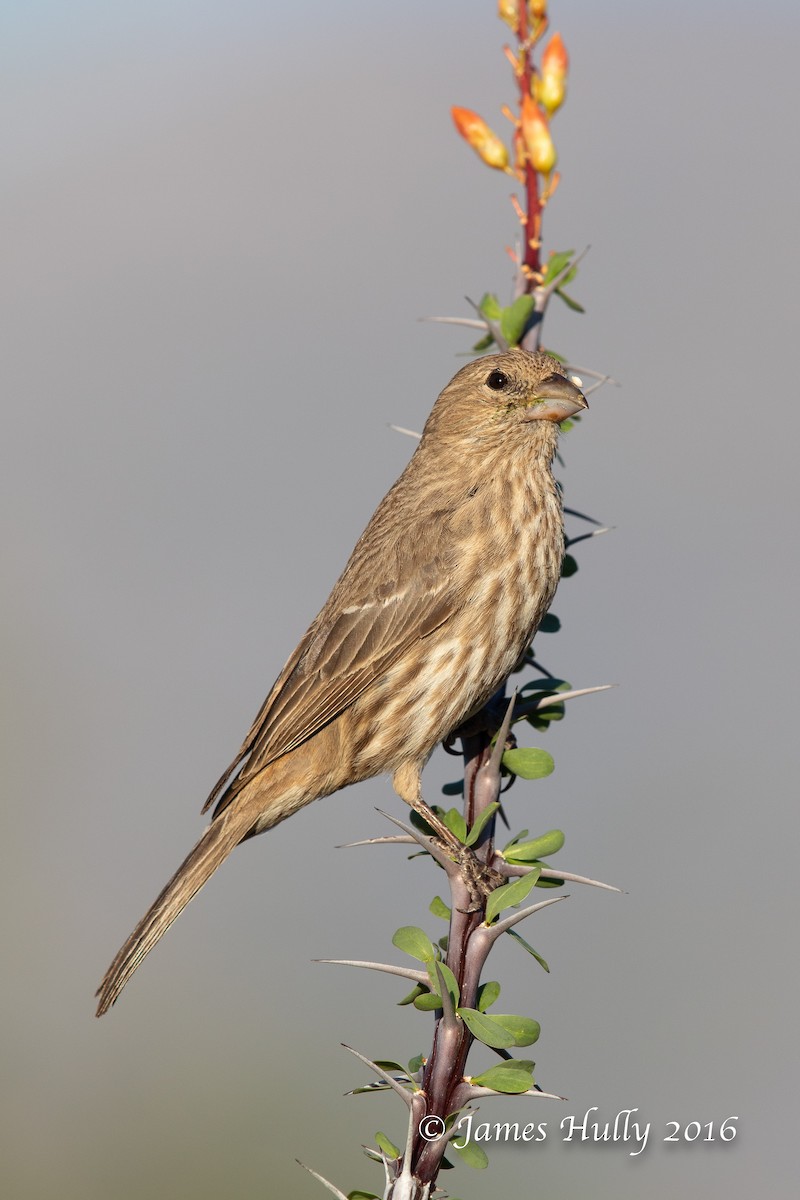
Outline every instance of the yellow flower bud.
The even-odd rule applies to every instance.
[[[498,16],[516,33],[518,29],[519,15],[519,5],[518,0],[498,0]]]
[[[543,111],[531,96],[524,96],[522,104],[520,129],[527,159],[536,171],[547,177],[552,171],[557,161],[557,153],[551,136],[547,119]]]
[[[557,31],[551,38],[543,53],[541,69],[541,75],[536,83],[536,98],[550,116],[563,104],[566,94],[566,79],[569,63],[568,56],[560,35]]]
[[[529,0],[529,15],[532,22],[544,19],[547,15],[547,0]]]
[[[456,128],[460,134],[476,152],[485,164],[493,168],[504,171],[508,170],[509,158],[508,149],[501,140],[475,112],[464,108],[452,107],[451,112]]]

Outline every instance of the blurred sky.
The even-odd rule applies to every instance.
[[[340,1099],[366,1076],[338,1044],[405,1060],[428,1046],[429,1021],[393,1004],[401,992],[384,978],[311,964],[316,957],[397,958],[389,939],[399,924],[436,925],[425,909],[441,880],[397,849],[333,850],[338,843],[387,831],[374,806],[405,814],[383,778],[324,801],[234,854],[100,1024],[91,997],[110,956],[202,830],[199,807],[382,496],[414,448],[387,423],[418,427],[470,343],[461,331],[418,322],[423,314],[469,314],[464,297],[511,290],[504,244],[515,236],[506,180],[484,168],[452,131],[449,105],[476,107],[499,129],[512,92],[493,2],[379,3],[33,3],[5,6],[3,198],[2,644],[3,756],[0,1191],[13,1200],[322,1196],[293,1160],[301,1157],[347,1190],[381,1183],[358,1149],[379,1128],[400,1139],[404,1119],[393,1097]],[[543,660],[578,686],[614,681],[617,690],[576,704],[545,741],[558,765],[549,781],[515,787],[507,805],[514,828],[566,829],[559,865],[623,886],[624,896],[579,888],[526,932],[552,966],[548,977],[511,944],[496,955],[505,1011],[525,1011],[542,1021],[537,1078],[569,1101],[483,1104],[482,1118],[549,1121],[545,1146],[495,1147],[488,1177],[458,1169],[452,1193],[615,1197],[792,1195],[796,1074],[796,771],[798,407],[791,382],[796,330],[798,11],[788,3],[637,4],[555,0],[551,11],[573,58],[569,103],[555,123],[564,181],[545,221],[547,248],[592,247],[573,289],[587,315],[553,309],[545,340],[572,360],[616,377],[564,445],[566,500],[617,528],[579,549],[581,568],[555,601],[563,632],[540,643]],[[604,1120],[629,1107],[654,1124],[648,1151],[560,1144],[557,1122],[597,1104]],[[739,1115],[734,1143],[663,1145],[666,1122],[718,1122]],[[425,775],[430,800],[456,768],[438,752]]]

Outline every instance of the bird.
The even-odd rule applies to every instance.
[[[458,372],[437,398],[411,460],[373,514],[327,600],[277,678],[234,759],[213,788],[202,810],[214,809],[203,834],[116,955],[96,992],[98,1017],[110,1008],[141,962],[236,845],[271,828],[307,804],[352,784],[389,771],[396,793],[437,828],[422,795],[421,772],[436,745],[486,704],[521,658],[552,601],[561,572],[564,544],[561,493],[551,471],[561,423],[589,406],[557,358],[516,348],[472,360]]]

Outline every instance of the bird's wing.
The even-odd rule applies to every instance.
[[[237,756],[213,790],[203,810],[216,800],[215,816],[224,809],[236,793],[270,762],[298,747],[346,709],[408,649],[444,623],[454,610],[449,565],[439,556],[417,565],[411,578],[402,570],[403,583],[394,588],[384,582],[379,598],[364,598],[341,607],[337,602],[339,585],[290,658],[255,720]],[[232,772],[241,767],[234,780],[222,791]]]

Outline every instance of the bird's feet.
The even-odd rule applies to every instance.
[[[471,904],[468,912],[481,911],[485,906],[485,900],[494,891],[508,882],[501,874],[479,860],[472,850],[468,847],[461,845],[455,860],[459,866],[461,875],[465,882],[470,895]]]
[[[469,892],[471,903],[470,911],[479,911],[484,905],[485,900],[494,890],[508,882],[504,877],[479,859],[471,848],[464,845],[452,830],[447,827],[435,812],[420,799],[413,807],[430,828],[434,840],[457,865]]]

